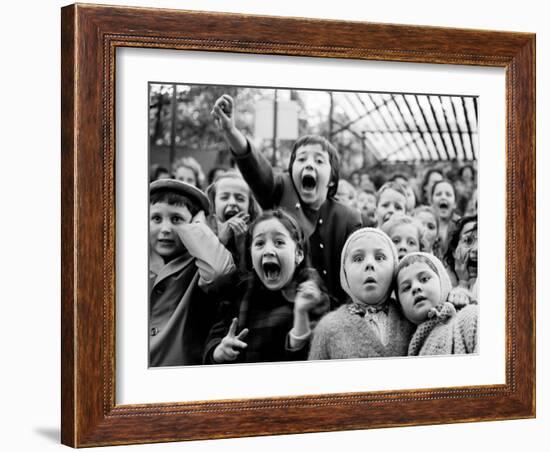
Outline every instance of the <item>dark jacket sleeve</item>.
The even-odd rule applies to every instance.
[[[257,201],[263,209],[270,209],[275,207],[278,203],[282,195],[284,182],[281,174],[274,171],[268,160],[255,149],[247,139],[248,148],[247,152],[242,155],[233,154],[239,169],[252,191]]]
[[[228,332],[233,318],[237,316],[238,312],[234,303],[230,301],[224,301],[219,304],[216,320],[209,333],[205,342],[203,357],[203,364],[216,364],[212,357],[215,349],[221,342]]]

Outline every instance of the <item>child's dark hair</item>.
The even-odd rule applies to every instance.
[[[160,175],[164,173],[169,175],[170,174],[168,170],[168,169],[161,165],[157,164],[156,164],[151,167],[151,171],[150,182],[156,181],[158,179]]]
[[[454,253],[459,243],[462,230],[467,223],[475,222],[477,226],[478,217],[476,213],[475,215],[465,216],[459,219],[456,223],[453,229],[450,234],[450,238],[448,247],[444,257],[444,261],[448,266],[451,271],[456,274],[454,270],[455,264]]]
[[[421,194],[422,202],[425,204],[429,204],[430,200],[426,198],[425,197],[425,189],[432,174],[437,173],[441,174],[442,178],[444,176],[443,175],[442,171],[438,168],[431,168],[425,173],[421,186]]]
[[[229,170],[229,167],[225,166],[215,166],[209,170],[207,177],[209,187],[212,183],[216,182],[215,181],[215,176],[217,181],[216,173],[219,171],[225,172]]]
[[[441,184],[444,183],[446,183],[450,185],[453,191],[453,195],[454,195],[456,199],[456,191],[453,183],[448,179],[444,178],[444,179],[438,181],[433,184],[431,190],[431,191],[430,195],[432,199],[436,187]]]
[[[194,216],[203,209],[187,197],[168,188],[164,189],[158,189],[150,194],[150,206],[159,203],[165,203],[172,206],[184,206],[188,209],[192,216]]]
[[[458,172],[458,175],[462,180],[464,172],[466,169],[470,169],[472,173],[472,179],[474,179],[475,181],[476,175],[476,171],[474,167],[470,164],[466,164],[462,166],[461,166]]]
[[[327,198],[332,198],[336,195],[339,179],[340,159],[336,149],[326,138],[316,135],[307,135],[301,137],[295,142],[291,153],[288,170],[291,176],[292,174],[292,168],[296,157],[296,153],[299,148],[309,144],[319,144],[323,150],[327,152],[329,156],[329,161],[331,168],[331,172],[329,182],[329,186],[327,194]]]
[[[399,179],[403,179],[406,181],[405,184],[409,185],[408,181],[409,179],[407,175],[405,173],[397,172],[398,173],[394,173],[388,180],[388,182],[400,182]]]
[[[246,269],[252,270],[251,253],[250,253],[252,242],[253,232],[257,225],[264,221],[271,219],[277,219],[285,228],[288,231],[291,238],[296,244],[297,248],[303,253],[304,258],[296,268],[295,274],[301,270],[310,266],[309,257],[309,252],[308,243],[302,229],[296,220],[288,213],[283,209],[279,208],[277,209],[269,210],[262,212],[249,227],[246,242]]]

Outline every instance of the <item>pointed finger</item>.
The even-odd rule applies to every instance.
[[[247,343],[244,342],[239,340],[235,339],[232,343],[231,345],[233,349],[234,350],[236,351],[244,349],[247,347]]]
[[[233,319],[228,332],[228,336],[235,337],[236,332],[237,328],[238,320],[237,318],[233,318]]]
[[[248,335],[249,331],[249,329],[248,328],[244,328],[236,337],[236,339],[240,341],[243,341],[246,336]]]

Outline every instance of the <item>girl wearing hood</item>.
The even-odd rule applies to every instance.
[[[441,261],[431,254],[417,252],[406,255],[399,264],[397,271],[397,295],[404,313],[408,320],[417,325],[416,330],[409,344],[408,355],[444,355],[477,353],[477,344],[478,306],[471,304],[465,307],[457,313],[455,307],[447,301],[451,288],[451,281]]]
[[[407,355],[408,346],[414,327],[404,316],[397,302],[390,296],[393,289],[393,283],[398,261],[397,250],[389,237],[380,230],[372,228],[363,228],[350,235],[344,246],[341,257],[340,277],[342,286],[350,298],[348,303],[323,317],[314,331],[309,357],[310,360],[403,356]]]

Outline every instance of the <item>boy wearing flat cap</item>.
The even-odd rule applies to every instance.
[[[231,254],[221,244],[216,236],[205,223],[205,215],[209,210],[209,200],[202,191],[186,183],[171,179],[161,179],[150,184],[149,240],[150,244],[149,279],[149,366],[154,367],[201,364],[204,341],[215,317],[215,305],[208,293],[214,290],[217,279],[236,270]]]

